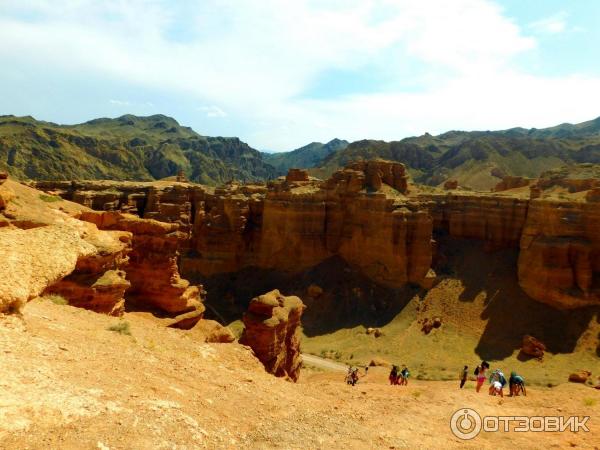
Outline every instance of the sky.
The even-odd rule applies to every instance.
[[[287,151],[314,141],[374,139],[395,140],[428,132],[435,135],[449,130],[494,130],[518,126],[539,128],[566,122],[577,123],[600,116],[600,1],[586,0],[221,0],[0,0],[0,114],[31,115],[38,119],[69,124],[130,113],[138,115],[166,114],[206,136],[238,136],[257,150]]]

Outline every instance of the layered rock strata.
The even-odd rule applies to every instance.
[[[313,180],[302,170],[291,170],[287,177],[261,185],[241,185],[233,183],[214,189],[198,185],[172,182],[127,184],[122,194],[117,195],[121,209],[128,209],[131,195],[137,195],[138,215],[178,224],[179,230],[180,270],[188,277],[205,277],[252,267],[290,272],[301,272],[331,257],[339,257],[378,283],[394,288],[409,283],[431,286],[436,276],[430,269],[436,246],[433,238],[444,234],[451,239],[471,239],[483,241],[487,250],[514,248],[521,251],[517,270],[521,286],[534,299],[563,308],[599,304],[598,207],[600,178],[595,167],[583,166],[570,175],[572,169],[546,173],[538,181],[516,178],[505,178],[496,192],[480,193],[461,190],[421,189],[410,184],[403,164],[381,161],[360,161],[336,172],[326,181]],[[86,183],[85,192],[97,192],[91,186]],[[120,191],[112,181],[109,189]],[[61,187],[47,185],[48,189]]]
[[[118,212],[96,212],[9,180],[5,183],[16,197],[0,215],[0,254],[3,262],[0,266],[0,312],[17,312],[26,301],[43,294],[54,294],[62,296],[72,305],[111,315],[122,315],[126,303],[144,310],[152,310],[173,317],[169,325],[188,329],[202,318],[204,310],[202,299],[204,292],[201,286],[193,286],[179,275],[177,260],[181,242],[187,242],[189,234],[181,223],[165,223]]]
[[[298,380],[302,361],[300,350],[300,325],[301,317],[305,307],[300,298],[293,296],[283,296],[278,290],[274,290],[251,300],[248,309],[243,318],[245,328],[239,342],[244,345],[251,347],[257,357],[263,364],[266,370],[278,377],[286,377],[294,381]]]
[[[131,284],[126,296],[129,303],[145,308],[151,307],[169,314],[183,315],[178,322],[171,325],[190,329],[202,316],[204,309],[202,298],[205,293],[201,286],[193,286],[180,276],[177,262],[179,246],[187,238],[187,234],[181,231],[178,224],[161,222],[151,219],[141,219],[132,215],[115,212],[83,212],[79,218],[84,221],[94,223],[100,230],[123,230],[132,234],[132,241],[127,270],[127,278]]]

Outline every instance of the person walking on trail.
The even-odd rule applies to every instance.
[[[525,383],[523,377],[519,375],[514,371],[512,371],[509,380],[509,392],[510,390],[509,396],[518,396],[521,391],[525,397],[526,396]]]
[[[460,382],[460,388],[461,390],[464,386],[468,378],[468,366],[465,365],[462,372]]]
[[[353,385],[352,376],[353,373],[352,366],[348,365],[348,370],[346,375],[345,380],[348,385]]]
[[[487,377],[487,370],[489,369],[489,365],[486,361],[482,361],[480,365],[476,367],[475,372],[474,372],[477,378],[476,387],[476,392],[480,392],[481,388],[485,382]]]
[[[406,365],[403,365],[403,367],[400,373],[400,385],[404,385],[407,386],[408,384],[408,380],[410,373]]]
[[[389,381],[391,385],[395,385],[398,384],[398,375],[399,377],[398,371],[398,367],[395,365],[393,365],[389,375]]]

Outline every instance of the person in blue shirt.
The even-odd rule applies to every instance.
[[[509,380],[510,396],[518,396],[521,391],[526,396],[525,383],[523,377],[519,375],[517,375],[515,371],[512,371]]]

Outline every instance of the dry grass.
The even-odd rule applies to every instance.
[[[116,332],[123,335],[131,335],[130,325],[129,322],[125,321],[121,321],[116,324],[107,327],[107,330]]]

